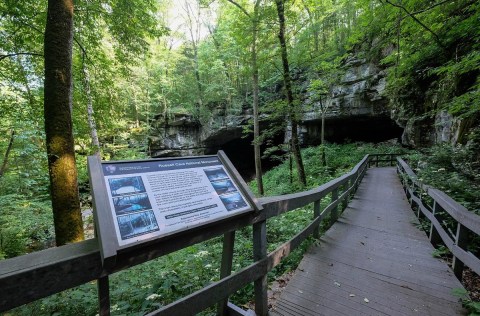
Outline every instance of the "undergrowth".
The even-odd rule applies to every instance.
[[[218,280],[222,248],[222,237],[218,237],[114,274],[109,277],[112,315],[142,315],[170,303]],[[311,147],[302,151],[308,182],[307,188],[302,188],[296,179],[296,173],[294,169],[291,179],[288,158],[276,168],[265,173],[264,180],[266,195],[279,195],[313,188],[329,181],[347,172],[368,153],[395,153],[403,150],[397,146],[358,143],[346,145],[326,145],[327,166],[321,166],[319,157],[320,153],[319,147]],[[6,315],[97,315],[97,297],[96,282],[90,282],[79,287],[56,294],[11,311]],[[267,221],[267,239],[269,252],[290,239],[304,228],[312,220],[314,210],[310,206],[290,212]],[[236,232],[234,250],[233,273],[253,263],[252,227],[247,227]],[[306,250],[312,243],[314,239],[307,239],[301,246],[286,258],[268,274],[269,281],[296,268]],[[253,283],[230,296],[230,300],[241,307],[253,299]],[[215,314],[214,306],[200,314],[207,315]],[[256,185],[253,181],[251,188],[256,192]]]

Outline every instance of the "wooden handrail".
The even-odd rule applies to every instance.
[[[312,203],[318,208],[322,199],[331,194],[333,200],[322,211],[318,211],[308,226],[294,237],[271,253],[257,260],[251,265],[159,310],[152,313],[153,315],[189,314],[198,312],[226,298],[232,293],[250,283],[265,277],[268,272],[310,235],[318,230],[320,222],[330,213],[335,220],[338,216],[337,209],[340,205],[343,210],[354,193],[365,173],[372,157],[384,156],[384,154],[367,155],[348,173],[316,188],[308,191],[280,196],[260,198],[259,200],[263,207],[261,212],[228,219],[209,225],[208,229],[201,227],[164,238],[147,245],[137,254],[129,254],[128,260],[119,253],[115,267],[107,270],[102,267],[98,241],[93,239],[55,248],[48,249],[14,258],[0,261],[0,312],[4,311],[91,281],[102,279],[111,274],[203,241],[252,225],[259,227],[266,224],[267,219],[294,210]],[[266,285],[259,289],[265,295],[254,295],[266,299]],[[392,160],[396,154],[388,154]],[[266,302],[257,304],[266,306]],[[261,244],[266,245],[266,238]],[[108,315],[109,311],[100,313]],[[265,314],[264,310],[259,314]]]
[[[429,236],[432,243],[437,244],[441,242],[449,249],[453,256],[453,270],[458,279],[461,280],[464,267],[466,265],[477,274],[480,275],[480,259],[466,249],[470,240],[469,235],[480,235],[480,216],[469,211],[442,191],[421,182],[417,176],[407,163],[402,158],[397,158],[397,170],[400,175],[407,196],[411,205],[418,209],[417,216],[426,218],[430,223],[430,227]],[[448,214],[456,225],[456,232],[451,232],[443,227],[437,217],[440,212]],[[428,206],[422,196],[422,193],[426,194],[433,200],[433,205]]]

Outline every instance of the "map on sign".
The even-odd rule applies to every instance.
[[[253,210],[217,156],[207,157],[127,162],[103,162],[102,167],[119,247],[154,237],[160,236],[246,211]]]

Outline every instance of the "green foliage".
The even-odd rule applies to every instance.
[[[476,316],[480,315],[480,302],[476,302],[471,299],[468,294],[468,293],[469,292],[462,288],[457,288],[452,290],[452,294],[456,296],[461,300],[464,307],[468,310],[469,314],[469,316]]]
[[[478,111],[478,55],[478,34],[475,30],[480,26],[478,18],[480,7],[477,2],[459,1],[434,5],[430,1],[401,1],[403,9],[388,4],[384,4],[374,9],[378,15],[371,17],[363,32],[366,37],[375,35],[379,27],[385,35],[379,38],[377,48],[382,64],[388,69],[387,94],[393,106],[405,113],[420,115],[443,107],[456,115],[466,117],[474,116]],[[416,20],[405,14],[408,12],[421,12],[415,15]]]
[[[190,247],[117,273],[110,276],[112,311],[113,315],[142,315],[191,293],[219,279],[219,272],[222,248],[222,238],[220,237]],[[320,185],[351,169],[367,152],[399,152],[397,146],[362,144],[343,145],[327,145],[327,156],[329,167],[321,167],[318,158],[319,147],[303,149],[302,155],[310,167],[308,174],[311,187]],[[60,314],[65,315],[96,315],[97,302],[95,281],[32,303],[11,312],[15,315],[29,315],[33,314],[44,315]],[[268,251],[272,251],[301,231],[311,220],[313,216],[312,206],[308,206],[268,220],[267,229]],[[252,228],[247,227],[236,232],[234,252],[233,271],[237,271],[253,263]],[[292,193],[298,186],[288,186],[288,167],[285,163],[265,174],[266,189],[269,194]],[[14,195],[0,199],[0,207],[9,206],[13,213],[28,212],[37,207],[38,213],[50,216],[49,207],[39,202],[27,204],[21,197]],[[311,239],[306,241],[267,276],[270,280],[296,268],[306,250],[313,241]],[[23,214],[21,222],[26,228],[36,227],[34,235],[28,228],[32,239],[46,240],[49,236],[40,234],[46,231],[45,223],[52,219],[39,220],[39,215]],[[249,285],[233,295],[230,299],[239,305],[249,302],[253,296],[253,286]],[[21,221],[18,219],[4,218],[4,222]],[[209,315],[214,314],[214,310],[207,310],[204,314]],[[279,183],[287,183],[286,185],[279,188]]]
[[[446,246],[442,245],[438,247],[432,252],[432,256],[436,258],[441,258],[447,256],[451,254],[450,250],[446,247]]]
[[[24,254],[42,248],[51,243],[54,238],[53,219],[50,202],[48,199],[42,200],[35,200],[30,197],[17,194],[0,195],[0,208],[2,211],[0,214],[0,259],[5,258],[9,258]]]
[[[198,121],[210,124],[212,115],[222,112],[238,114],[252,105],[251,64],[252,23],[248,16],[226,1],[214,2],[202,1],[199,24],[208,33],[198,41],[198,61],[194,60],[192,46],[180,30],[165,28],[170,5],[176,2],[110,0],[101,2],[90,1],[75,3],[74,85],[73,116],[79,177],[85,195],[87,179],[86,156],[92,153],[86,106],[90,97],[93,104],[104,160],[145,158],[148,153],[147,139],[151,132],[150,123],[155,115],[170,117],[175,113],[193,114]],[[386,94],[394,111],[408,115],[430,115],[438,109],[445,109],[474,123],[479,110],[479,55],[480,3],[467,0],[444,2],[432,6],[432,1],[405,0],[398,2],[431,30],[426,29],[400,9],[385,2],[339,0],[331,1],[302,0],[286,2],[287,40],[296,93],[310,97],[315,104],[337,79],[337,73],[347,53],[354,53],[385,69],[388,75]],[[51,219],[49,213],[48,188],[49,184],[43,133],[43,33],[46,15],[46,2],[6,0],[0,3],[0,54],[28,53],[0,59],[0,155],[5,154],[10,130],[16,130],[16,136],[5,174],[0,178],[0,217],[1,257],[10,257],[32,250],[52,237]],[[217,261],[221,240],[215,240],[132,269],[114,276],[114,314],[144,313],[215,280],[218,273],[204,266]],[[443,190],[472,211],[479,211],[480,129],[474,129],[460,147],[442,146],[421,154],[411,154],[410,159],[419,166],[418,172],[423,181]],[[276,15],[273,2],[262,2],[259,10],[258,31],[258,59],[261,113],[271,115],[273,127],[264,131],[263,142],[285,128],[286,105],[280,96],[281,76],[276,28]],[[362,144],[326,145],[327,166],[320,166],[320,148],[307,148],[303,153],[310,188],[326,182],[347,171],[368,152],[401,152],[398,146]],[[95,284],[88,284],[31,305],[36,314],[95,314]],[[312,210],[301,209],[269,221],[269,250],[294,235],[309,219]],[[290,174],[288,157],[278,156],[282,166],[265,174],[267,194],[284,194],[300,190],[295,173]],[[247,228],[237,233],[235,264],[236,271],[251,262],[251,229]],[[275,269],[274,275],[293,268],[303,251],[299,250]],[[250,285],[235,296],[236,301],[245,302],[253,291]],[[85,90],[83,67],[89,71],[91,92]],[[200,107],[196,88],[199,83],[203,88],[203,101]],[[239,1],[250,12],[254,11],[251,2]],[[200,78],[198,83],[195,73],[197,65]],[[146,280],[160,280],[151,286]],[[203,251],[208,251],[208,255],[195,257]],[[172,268],[176,263],[185,269]]]
[[[440,77],[439,84],[439,91],[440,97],[444,103],[444,107],[457,116],[470,117],[474,115],[480,111],[480,79],[478,75],[480,62],[480,52],[476,50],[467,54],[458,60],[452,60],[439,67],[432,70],[432,74],[436,75]],[[466,81],[471,79],[471,82]]]
[[[455,147],[448,145],[440,145],[412,154],[406,156],[410,165],[415,171],[420,181],[443,191],[452,198],[470,211],[480,215],[480,167],[478,152],[479,140],[477,132],[472,132],[467,146],[461,147]],[[478,256],[480,247],[480,238],[469,231],[469,241],[468,250]],[[456,221],[443,211],[442,213],[436,215],[441,217],[441,222],[445,229],[456,230]],[[427,200],[428,205],[432,205],[432,202]],[[428,230],[430,225],[426,223]]]
[[[367,153],[404,153],[406,150],[398,145],[384,144],[355,143],[345,145],[327,144],[325,146],[327,165],[322,167],[320,157],[320,146],[316,147],[310,147],[302,150],[302,156],[306,169],[306,174],[308,181],[308,189],[316,187],[333,179],[343,174],[348,171],[364,157]],[[283,157],[283,163],[274,169],[266,172],[264,176],[265,191],[265,195],[280,195],[300,191],[302,189],[295,176],[295,170],[293,170],[293,181],[290,180],[289,161],[289,157]],[[254,192],[256,192],[256,184],[253,180],[251,185]]]
[[[455,200],[466,207],[469,210],[480,214],[480,185],[478,181],[480,178],[480,171],[478,161],[478,156],[477,145],[472,145],[479,140],[472,140],[469,147],[453,147],[449,145],[438,145],[418,153],[407,156],[410,164],[415,170],[418,177],[425,183],[442,190]]]

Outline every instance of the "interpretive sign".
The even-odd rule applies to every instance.
[[[98,158],[89,157],[89,169],[91,178],[97,224],[102,243],[107,238],[111,244],[112,237],[104,235],[115,233],[114,243],[118,249],[147,240],[157,238],[241,213],[252,211],[257,208],[253,198],[244,185],[243,180],[237,178],[237,173],[221,151],[220,155],[171,159],[155,159],[138,161],[100,162]],[[101,171],[101,175],[93,174],[94,170]],[[223,164],[227,161],[228,167]]]

